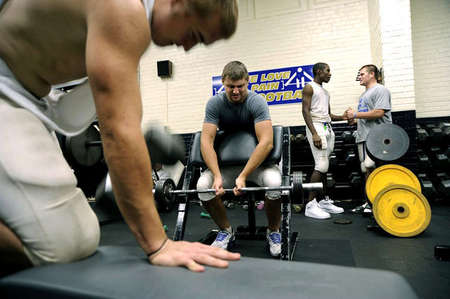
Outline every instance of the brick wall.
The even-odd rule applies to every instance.
[[[392,107],[393,111],[416,110],[415,103],[414,76],[411,28],[410,5],[410,0],[379,0],[381,37],[382,49],[382,65],[384,69],[384,82],[386,87],[390,90],[392,99]]]
[[[369,26],[371,41],[372,63],[378,66],[382,66],[382,41],[381,32],[380,17],[379,0],[368,0],[369,22]]]
[[[200,129],[203,120],[205,104],[212,94],[211,76],[220,75],[224,65],[231,60],[240,60],[245,63],[250,71],[254,71],[300,65],[306,65],[321,61],[330,63],[333,78],[325,87],[329,90],[331,97],[331,108],[334,113],[341,113],[349,106],[355,106],[362,89],[355,80],[357,70],[361,65],[371,62],[370,37],[368,33],[368,16],[367,1],[343,0],[318,0],[294,1],[290,0],[276,1],[268,0],[246,1],[240,0],[240,21],[237,32],[230,40],[218,42],[209,47],[197,46],[188,53],[174,47],[163,49],[152,46],[141,62],[141,85],[144,103],[144,121],[157,120],[167,125],[176,133],[192,132]],[[301,104],[270,105],[271,114],[274,124],[291,125],[300,125],[305,124],[301,115]],[[157,78],[156,61],[170,59],[174,64],[173,76],[169,79]]]
[[[414,62],[415,80],[416,106],[418,118],[424,118],[446,116],[450,116],[450,81],[447,76],[450,71],[450,1],[446,0],[411,0],[412,29]]]
[[[355,81],[356,73],[360,66],[371,62],[384,67],[385,85],[391,90],[393,111],[404,111],[417,110],[417,117],[428,117],[450,115],[450,109],[448,93],[449,81],[446,76],[449,69],[449,50],[449,0],[325,0],[240,0],[240,19],[237,32],[230,40],[220,41],[208,47],[199,44],[188,53],[175,47],[161,48],[152,45],[140,63],[141,90],[143,98],[144,123],[153,120],[169,126],[174,133],[186,133],[200,130],[204,115],[205,104],[212,94],[211,77],[220,74],[224,65],[231,60],[241,60],[252,71],[311,64],[320,61],[330,63],[332,76],[330,83],[325,85],[331,96],[331,110],[337,114],[350,106],[354,107],[363,89]],[[301,113],[301,104],[270,105],[273,123],[289,126],[305,125]],[[173,76],[167,80],[157,77],[156,61],[168,59],[173,62]]]

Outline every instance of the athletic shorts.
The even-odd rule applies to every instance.
[[[334,149],[335,135],[330,123],[313,122],[313,124],[317,133],[320,137],[322,142],[322,149],[315,148],[312,138],[312,133],[306,125],[306,133],[309,144],[311,149],[315,164],[315,169],[320,171],[320,164],[325,163],[328,165],[329,158]]]
[[[77,186],[77,181],[73,171],[65,160],[54,132],[48,129],[34,114],[10,101],[7,97],[0,93],[0,118],[2,122],[0,130],[0,220],[8,226],[18,237],[22,242],[26,254],[34,266],[50,263],[70,262],[84,258],[94,253],[99,243],[100,233],[98,219],[90,207],[84,194]]]

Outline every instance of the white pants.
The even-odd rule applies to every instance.
[[[322,173],[327,173],[329,166],[329,158],[334,149],[335,137],[334,131],[329,123],[313,122],[314,127],[317,133],[321,139],[322,145],[322,149],[315,148],[312,138],[312,133],[306,125],[306,133],[309,144],[311,149],[315,164],[314,169]]]
[[[271,165],[269,166],[261,166],[251,173],[247,180],[254,183],[259,186],[268,187],[277,187],[281,186],[281,171],[277,165]],[[223,181],[223,188],[234,188],[235,184],[235,180],[243,169],[242,166],[231,166],[221,168],[221,173]],[[212,188],[214,177],[211,171],[208,169],[203,171],[197,183],[197,190]],[[275,200],[281,197],[281,191],[266,191],[266,197],[271,200]],[[215,193],[198,193],[199,200],[208,201],[215,197]]]
[[[26,254],[33,265],[75,261],[91,255],[97,248],[100,237],[99,223],[96,216],[90,207],[84,194],[76,185],[77,183],[75,175],[63,156],[54,133],[49,131],[39,119],[27,110],[17,106],[0,94],[0,118],[2,122],[0,129],[0,218],[20,239],[24,246]]]

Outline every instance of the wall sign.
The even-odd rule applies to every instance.
[[[304,66],[298,66],[276,69],[259,71],[249,72],[249,84],[248,89],[257,93],[264,97],[269,105],[285,104],[298,103],[302,101],[302,90],[307,83],[313,80],[312,65],[306,65]],[[221,76],[212,76],[212,83],[213,95],[214,95],[225,90],[221,80]]]

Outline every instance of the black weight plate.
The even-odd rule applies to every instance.
[[[409,147],[409,138],[405,130],[394,124],[380,124],[371,129],[366,140],[367,151],[371,159],[388,162],[396,160],[402,157],[407,151]]]
[[[174,195],[169,192],[175,190],[175,184],[173,180],[169,178],[168,179],[164,179],[156,181],[154,186],[155,190],[154,197],[158,207],[159,212],[166,212],[170,211],[173,207],[175,202]]]
[[[340,218],[336,219],[333,222],[333,223],[338,224],[350,224],[353,222],[350,219]]]
[[[66,137],[66,151],[75,162],[81,166],[90,167],[100,162],[102,158],[102,145],[88,146],[87,143],[101,140],[100,133],[97,128],[93,124],[84,131],[80,134],[75,136],[70,137]]]

